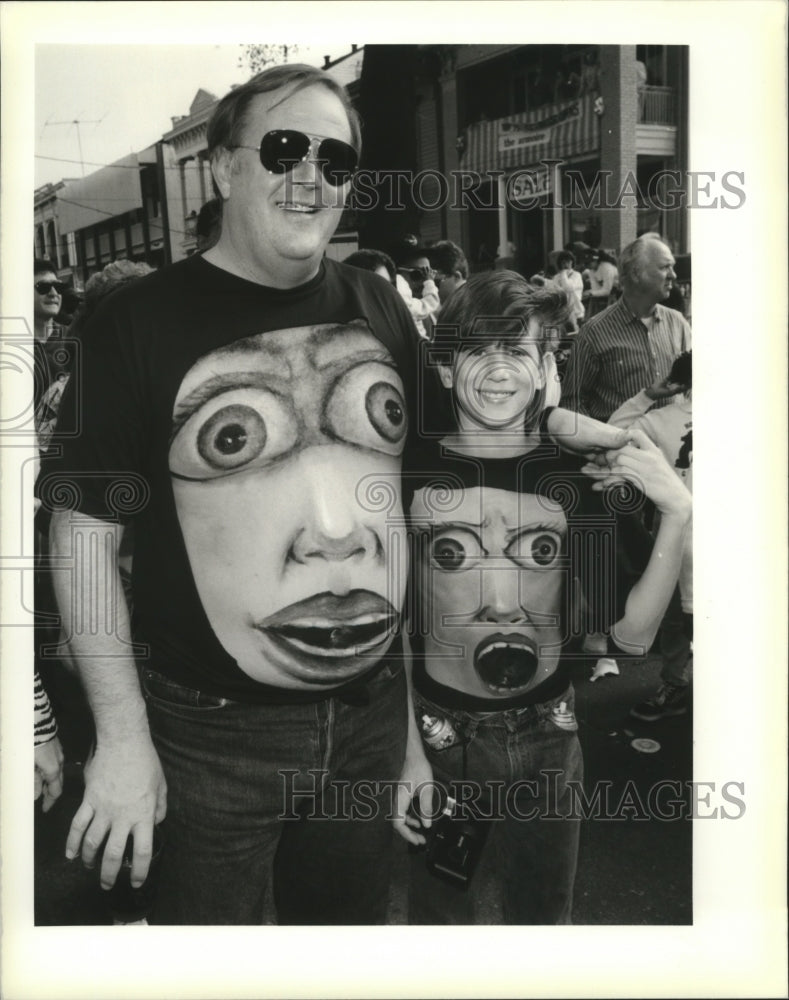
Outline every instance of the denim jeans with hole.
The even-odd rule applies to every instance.
[[[169,785],[165,848],[156,907],[150,922],[165,924],[261,924],[267,889],[272,884],[279,924],[372,924],[385,922],[390,878],[392,822],[389,816],[392,791],[384,783],[398,780],[403,765],[407,718],[403,667],[386,665],[362,688],[369,693],[368,704],[354,704],[332,697],[309,705],[253,705],[227,701],[179,685],[148,669],[141,671],[152,735]]]
[[[414,696],[417,719],[426,714],[448,719],[462,741],[441,751],[424,747],[436,781],[451,788],[453,783],[464,779],[466,791],[461,793],[469,803],[478,786],[482,792],[479,803],[482,815],[493,815],[480,864],[467,890],[444,881],[427,870],[424,852],[410,855],[409,922],[413,924],[467,924],[483,922],[480,891],[488,885],[498,886],[503,922],[510,924],[570,924],[572,900],[578,853],[579,819],[567,817],[577,813],[567,781],[582,782],[583,762],[573,714],[570,724],[574,729],[562,729],[552,720],[554,707],[564,702],[571,714],[575,703],[572,687],[561,697],[522,709],[485,713],[445,709],[416,691]],[[487,898],[484,912],[490,913],[494,908]]]

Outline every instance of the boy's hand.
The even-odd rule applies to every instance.
[[[624,447],[597,455],[581,470],[595,480],[592,489],[598,492],[625,482],[632,483],[651,500],[664,517],[674,516],[689,519],[692,508],[691,495],[664,457],[662,453],[643,431],[636,429],[627,432],[629,441]]]

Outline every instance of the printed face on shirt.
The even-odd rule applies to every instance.
[[[674,269],[675,259],[667,246],[658,240],[650,240],[645,244],[638,270],[638,278],[639,292],[648,293],[655,303],[661,302],[667,298],[670,293],[676,275]]]
[[[461,426],[463,430],[522,430],[526,414],[545,383],[543,357],[538,346],[541,338],[541,325],[538,317],[530,317],[525,335],[517,341],[496,341],[482,343],[470,350],[462,349],[458,351],[453,369],[441,368],[439,373],[444,386],[452,389],[458,407]]]
[[[427,671],[441,683],[481,697],[511,697],[532,688],[555,670],[559,657],[566,574],[565,540],[567,531],[566,515],[558,504],[544,497],[487,488],[462,489],[450,494],[438,487],[418,490],[410,509],[415,526],[425,526],[419,537],[416,583],[425,636],[423,640]]]
[[[399,472],[407,425],[402,383],[384,346],[361,323],[347,326],[324,325],[281,330],[244,339],[200,358],[183,380],[175,402],[169,458],[176,507],[197,590],[210,623],[221,644],[247,674],[257,680],[286,687],[334,685],[367,671],[386,652],[395,633],[404,591],[404,547],[391,523],[400,524]],[[380,500],[384,493],[394,500],[383,510]]]

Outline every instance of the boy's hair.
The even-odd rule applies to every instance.
[[[567,264],[564,262],[569,262],[569,267],[573,268],[575,264],[575,256],[569,251],[562,251],[557,255],[556,262],[557,268],[561,270]]]
[[[559,327],[567,320],[570,310],[567,293],[550,281],[540,287],[530,284],[525,278],[513,271],[501,270],[475,274],[452,294],[443,309],[435,330],[434,343],[437,347],[471,350],[484,344],[499,343],[512,343],[520,340],[527,331],[528,320],[533,316],[539,316],[543,325],[538,346],[542,354],[550,345],[548,336],[542,333],[545,327]]]
[[[374,272],[380,267],[384,267],[392,284],[396,283],[396,270],[394,262],[390,256],[382,251],[371,249],[361,249],[354,252],[344,259],[343,263],[362,269]]]
[[[692,351],[680,353],[674,361],[667,380],[683,386],[686,391],[692,388]]]
[[[435,242],[427,251],[427,255],[432,267],[437,271],[450,276],[457,271],[465,281],[469,276],[469,267],[466,256],[461,248],[449,239]]]

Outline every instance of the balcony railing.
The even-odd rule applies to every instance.
[[[645,86],[639,93],[639,122],[645,124],[672,126],[677,125],[676,104],[676,91],[671,87]]]

